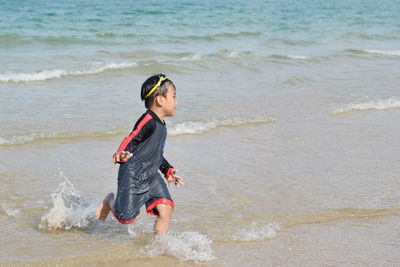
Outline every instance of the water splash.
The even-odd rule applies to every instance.
[[[180,233],[171,233],[166,235],[162,235],[156,236],[151,240],[150,244],[145,247],[142,251],[144,255],[152,257],[158,257],[164,255],[172,256],[177,258],[181,261],[194,261],[195,263],[202,262],[206,262],[210,261],[214,259],[213,255],[213,251],[211,247],[212,241],[205,236],[196,232],[184,232]]]
[[[153,216],[146,216],[148,217],[143,217],[139,219],[135,220],[136,221],[132,224],[127,225],[127,229],[130,239],[134,239],[142,235],[149,235],[147,234],[153,235],[154,233],[154,220]]]
[[[59,185],[56,191],[51,194],[53,205],[49,212],[42,216],[39,226],[40,229],[52,231],[55,230],[68,230],[73,227],[84,228],[95,221],[94,214],[95,207],[89,205],[89,204],[83,197],[74,187],[67,177],[60,171],[60,175],[64,180]]]

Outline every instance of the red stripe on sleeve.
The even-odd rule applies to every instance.
[[[173,169],[175,168],[171,167],[165,175],[166,180],[168,181],[169,178]]]
[[[119,153],[125,149],[132,140],[141,130],[146,123],[152,119],[152,116],[149,114],[147,114],[142,120],[134,131],[132,131],[132,133],[123,140],[118,150],[114,155],[113,158]]]

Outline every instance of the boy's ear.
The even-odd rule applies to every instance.
[[[155,97],[154,101],[157,106],[161,106],[163,103],[163,97],[160,95],[159,95]]]

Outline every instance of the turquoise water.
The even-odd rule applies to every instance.
[[[0,262],[11,264],[126,264],[171,265],[203,262],[214,265],[297,265],[363,265],[400,264],[398,239],[389,234],[399,227],[400,184],[399,179],[400,131],[398,122],[400,107],[400,1],[245,1],[0,1],[0,194]],[[107,192],[115,191],[117,168],[111,162],[112,155],[145,109],[139,98],[140,85],[149,75],[164,72],[177,86],[178,105],[174,118],[167,118],[168,136],[165,158],[181,171],[186,187],[181,190],[170,190],[176,205],[169,238],[160,241],[152,238],[153,218],[142,213],[134,225],[126,227],[109,218],[104,225],[94,220],[94,211]],[[343,235],[319,235],[328,228]],[[359,233],[372,242],[356,241],[355,233]],[[17,237],[9,239],[9,233],[18,233]],[[336,250],[346,243],[348,250]],[[356,251],[362,245],[363,254]],[[312,240],[301,246],[303,240]]]
[[[77,50],[94,53],[103,46],[107,46],[106,52],[129,50],[127,44],[132,49],[143,49],[161,52],[190,52],[215,53],[218,47],[242,51],[256,51],[262,54],[269,54],[290,47],[315,54],[315,47],[320,48],[322,53],[328,53],[326,45],[339,49],[349,45],[375,43],[383,40],[398,41],[400,4],[396,1],[381,1],[237,1],[173,1],[167,4],[156,1],[70,1],[66,2],[56,1],[2,1],[0,13],[1,49],[9,55],[21,51],[30,52],[73,56],[80,54]]]

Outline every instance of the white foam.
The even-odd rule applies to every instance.
[[[154,234],[154,220],[153,216],[144,216],[139,219],[135,220],[136,221],[132,224],[127,225],[127,230],[129,235],[131,239],[134,239],[141,235],[146,234],[150,234],[150,235]],[[142,208],[143,212],[141,211],[142,215],[146,213],[143,207]]]
[[[242,117],[229,118],[221,119],[215,118],[208,121],[188,121],[176,124],[168,128],[168,135],[173,136],[187,134],[199,134],[210,131],[219,127],[232,127],[246,125],[248,124],[267,123],[275,122],[275,119],[267,116],[260,116],[252,118]]]
[[[32,133],[25,135],[15,135],[7,137],[0,137],[0,145],[16,145],[23,144],[27,143],[32,142],[39,139],[55,137],[55,134],[49,134],[47,135],[43,133],[38,134]]]
[[[303,60],[307,60],[308,58],[307,56],[299,55],[292,55],[288,54],[290,55],[282,55],[280,56],[286,57],[290,59]]]
[[[226,56],[229,58],[236,58],[240,57],[240,53],[236,51],[232,51]]]
[[[148,257],[158,257],[164,255],[172,256],[177,258],[181,261],[185,261],[204,262],[210,261],[214,259],[213,255],[213,251],[211,247],[212,241],[205,236],[196,232],[184,232],[180,233],[171,233],[164,235],[155,236],[150,243],[150,244],[145,247],[142,254]]]
[[[224,56],[223,57],[232,59],[241,57],[241,53],[240,52],[227,49],[223,49],[218,52],[218,53],[220,56]]]
[[[203,57],[201,55],[197,54],[192,54],[194,55],[187,56],[182,58],[183,61],[198,61],[203,59]]]
[[[360,50],[366,53],[375,54],[391,56],[400,56],[400,50],[385,50],[369,49],[362,49]]]
[[[10,145],[20,145],[50,139],[59,139],[57,138],[64,139],[72,138],[87,137],[91,137],[106,136],[124,133],[128,130],[125,129],[117,129],[113,130],[102,131],[92,132],[85,132],[63,133],[27,133],[22,135],[0,136],[0,146],[3,145],[5,146]]]
[[[275,238],[278,234],[277,231],[280,230],[280,225],[277,223],[269,223],[265,225],[260,225],[254,222],[245,227],[240,228],[233,236],[233,239],[239,241],[262,241],[262,240]]]
[[[104,72],[109,70],[129,68],[137,65],[136,62],[129,62],[127,63],[112,63],[108,64],[98,67],[80,70],[64,70],[60,69],[50,70],[43,70],[38,72],[32,73],[6,73],[0,74],[0,82],[13,82],[17,83],[20,82],[24,82],[43,81],[53,79],[57,79],[68,76],[76,76],[96,74]]]
[[[305,60],[309,59],[309,57],[302,55],[285,54],[274,54],[276,55],[271,55],[271,57],[280,59],[284,59],[299,60]]]
[[[4,138],[0,136],[0,145],[8,145],[13,143],[11,141]]]
[[[60,184],[56,191],[51,195],[53,203],[53,207],[49,211],[49,212],[42,216],[39,228],[45,230],[57,230],[61,229],[68,230],[74,227],[84,228],[94,221],[94,213],[95,207],[90,206],[87,202],[75,188],[65,175],[64,176],[61,171],[60,175],[64,180]]]
[[[2,205],[3,209],[6,213],[8,216],[12,217],[16,217],[22,212],[18,209],[15,209],[8,206],[8,204],[4,203]]]
[[[332,114],[337,114],[346,113],[352,111],[378,110],[382,110],[396,108],[400,108],[400,99],[399,99],[392,97],[391,98],[378,100],[373,100],[365,102],[355,103],[351,103],[336,107],[333,109]]]

